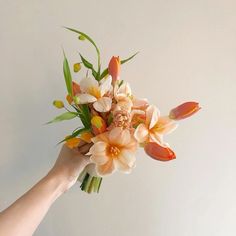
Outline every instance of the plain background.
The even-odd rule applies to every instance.
[[[64,99],[66,93],[62,72],[62,46],[65,50],[71,64],[79,60],[78,51],[90,59],[95,58],[95,53],[88,43],[78,41],[76,35],[63,29],[61,26],[74,27],[86,32],[94,38],[102,51],[102,60],[104,68],[112,55],[119,55],[124,58],[139,50],[139,55],[131,62],[122,67],[122,78],[130,82],[134,93],[140,97],[146,97],[160,108],[162,114],[166,114],[171,108],[185,101],[192,100],[199,101],[203,108],[196,116],[181,122],[177,131],[165,138],[177,154],[177,159],[167,163],[158,162],[148,158],[141,149],[137,155],[137,166],[131,175],[116,174],[104,180],[100,194],[88,195],[80,191],[78,184],[54,204],[35,234],[37,236],[78,236],[82,235],[111,236],[232,236],[236,234],[236,185],[235,126],[236,114],[236,0],[168,0],[84,1],[28,0],[6,1],[0,0],[0,76],[1,80],[0,93],[0,137],[1,143],[0,166],[0,210],[5,208],[45,175],[56,159],[59,149],[56,143],[75,128],[77,124],[73,121],[49,126],[42,125],[61,112],[51,106],[53,99]],[[78,82],[84,72],[73,76]]]

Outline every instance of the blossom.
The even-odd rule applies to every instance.
[[[154,142],[148,142],[144,147],[145,152],[151,157],[156,160],[163,161],[168,161],[172,160],[176,158],[175,154],[170,148],[166,146],[162,146]]]
[[[114,86],[114,97],[117,103],[116,104],[114,110],[122,110],[131,111],[131,109],[133,105],[131,98],[131,94],[132,95],[130,86],[127,82],[123,82],[117,81]]]
[[[163,144],[163,135],[171,132],[175,129],[177,128],[177,124],[167,116],[160,117],[160,112],[155,106],[151,105],[147,108],[146,112],[145,119],[144,123],[139,124],[137,127],[135,131],[134,136],[139,143],[149,142],[151,141],[156,142],[160,144]]]
[[[106,123],[103,118],[97,115],[96,115],[92,117],[91,122],[93,132],[95,135],[100,134],[106,131],[107,126]]]
[[[135,153],[137,148],[137,144],[136,140],[132,137],[128,129],[123,130],[123,129],[119,127],[114,127],[111,131],[103,133],[93,138],[94,145],[90,149],[88,154],[91,155],[90,159],[92,163],[96,163],[96,170],[99,176],[104,176],[110,174],[117,170],[125,173],[129,173],[135,165]]]
[[[120,61],[119,57],[117,57],[113,56],[110,61],[108,66],[108,70],[109,74],[113,77],[112,78],[113,83],[118,80],[119,80],[120,72]]]
[[[77,95],[79,103],[82,104],[93,103],[93,106],[96,111],[101,112],[107,112],[111,109],[112,99],[105,95],[111,90],[112,86],[111,83],[112,79],[111,76],[107,76],[109,77],[103,79],[99,82],[93,78],[84,78],[80,83],[80,85],[81,93]]]
[[[169,117],[174,120],[179,120],[184,119],[191,116],[197,112],[201,109],[199,105],[199,103],[195,102],[188,102],[184,103],[171,110],[169,114]]]

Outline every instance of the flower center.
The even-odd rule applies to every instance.
[[[113,158],[118,156],[120,153],[120,149],[116,146],[111,145],[111,147],[110,145],[107,149],[108,156],[113,157]]]
[[[97,98],[97,99],[101,97],[101,95],[100,90],[96,87],[93,86],[89,88],[89,94],[92,95]]]

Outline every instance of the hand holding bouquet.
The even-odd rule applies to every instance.
[[[58,100],[54,101],[54,106],[58,108],[63,108],[67,111],[59,116],[47,123],[50,123],[79,118],[82,123],[82,127],[78,127],[68,136],[63,141],[71,148],[77,148],[81,142],[93,143],[88,153],[91,163],[85,167],[79,178],[82,190],[89,193],[94,192],[98,192],[101,184],[102,178],[116,171],[126,173],[130,173],[135,166],[135,162],[136,158],[135,154],[138,147],[144,148],[146,154],[156,160],[163,161],[169,161],[176,158],[175,154],[164,140],[163,136],[171,132],[177,128],[177,121],[188,117],[197,112],[200,108],[197,102],[187,102],[180,105],[173,109],[165,116],[161,116],[157,107],[151,104],[145,99],[141,99],[132,94],[129,84],[120,78],[120,66],[132,59],[136,54],[124,60],[114,56],[111,59],[107,68],[101,71],[101,65],[100,52],[96,44],[89,36],[84,33],[67,27],[68,30],[75,32],[78,36],[79,40],[85,40],[89,42],[94,46],[97,53],[97,65],[96,69],[87,59],[80,55],[81,62],[74,64],[74,72],[79,72],[82,65],[89,70],[79,83],[73,80],[68,61],[64,53],[63,69],[68,95],[67,93],[66,99],[71,109],[66,107],[62,101]]]

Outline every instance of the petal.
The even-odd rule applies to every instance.
[[[92,155],[101,154],[105,153],[107,145],[106,143],[102,141],[99,141],[95,143],[90,149],[88,153],[88,155]]]
[[[167,161],[172,160],[176,158],[175,154],[169,147],[165,147],[153,142],[149,142],[151,143],[146,144],[144,148],[145,152],[151,157],[156,160],[163,161]]]
[[[101,165],[102,165],[109,161],[109,159],[105,154],[105,153],[103,154],[95,154],[90,157],[90,161],[96,164]]]
[[[89,94],[81,94],[77,96],[80,104],[84,104],[91,103],[95,102],[97,100],[96,97],[93,96]]]
[[[101,97],[103,98],[99,98],[93,105],[94,109],[99,112],[107,112],[111,109],[112,99],[108,97]]]
[[[124,131],[123,129],[119,127],[116,127],[112,129],[109,133],[109,137],[110,143],[121,146],[125,146],[129,143],[131,139],[129,130],[125,129]]]
[[[153,105],[151,105],[147,108],[146,113],[146,124],[149,128],[150,129],[156,124],[160,115],[160,113],[158,109]]]
[[[114,159],[114,162],[115,168],[121,172],[128,174],[131,172],[132,168],[133,167],[128,166],[125,162],[124,164],[120,159]]]
[[[156,142],[157,143],[161,145],[163,144],[163,135],[160,134],[156,132],[157,133],[152,133],[148,134],[150,135],[150,141]]]
[[[149,132],[146,126],[144,125],[146,124],[140,124],[135,130],[134,135],[135,139],[140,143],[142,143],[146,141],[148,137]]]
[[[158,120],[157,124],[157,128],[154,127],[155,132],[158,132],[160,134],[168,134],[174,131],[178,126],[178,124],[176,123],[167,116],[163,117],[160,117]]]
[[[102,96],[108,92],[109,92],[112,86],[111,84],[112,80],[112,77],[110,76],[106,77],[108,78],[103,78],[100,82],[100,88],[101,96]]]
[[[115,171],[115,167],[112,159],[108,159],[110,160],[105,163],[106,164],[101,165],[97,165],[96,168],[97,173],[101,176],[105,176],[110,174],[114,172]]]
[[[147,99],[143,98],[145,99],[140,99],[134,98],[133,101],[133,108],[140,109],[144,109],[148,106],[148,102]]]
[[[86,93],[89,92],[89,88],[93,87],[98,88],[99,88],[99,86],[98,81],[93,78],[87,77],[86,77],[82,79],[80,83],[80,87],[81,91]]]
[[[104,143],[109,143],[108,132],[106,132],[101,134],[100,134],[96,136],[91,139],[93,143],[95,143],[101,141],[106,142]]]
[[[135,163],[136,159],[135,154],[135,152],[132,152],[128,150],[122,150],[122,152],[119,157],[119,160],[123,162],[124,163],[126,163],[129,167],[133,167]]]
[[[117,94],[122,94],[128,96],[130,96],[132,94],[131,89],[129,83],[125,82],[121,83],[123,84],[118,88]]]

